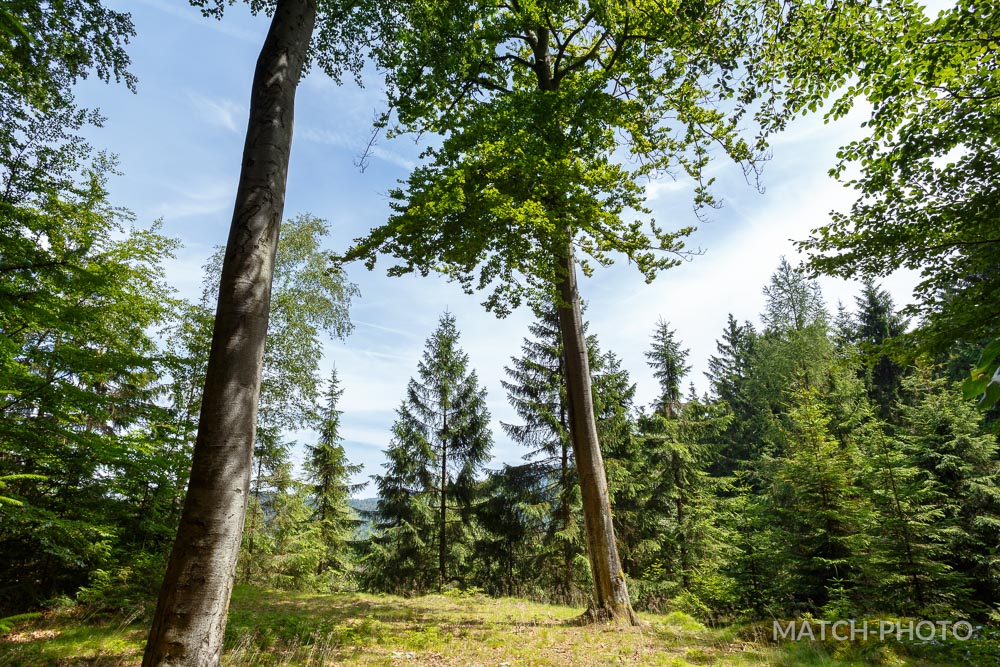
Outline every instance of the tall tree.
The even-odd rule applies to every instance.
[[[352,494],[361,491],[367,484],[352,484],[349,478],[362,470],[362,465],[348,463],[340,432],[340,419],[342,414],[338,406],[343,392],[334,367],[326,391],[326,401],[320,413],[319,441],[310,448],[306,466],[308,480],[312,485],[313,518],[320,525],[320,535],[324,548],[324,556],[318,566],[318,574],[328,573],[332,576],[342,578],[350,569],[352,561],[349,556],[351,540],[358,522],[355,512],[350,508],[349,501]]]
[[[358,73],[362,55],[343,38],[342,4],[333,0],[247,0],[252,11],[270,14],[270,26],[256,64],[250,98],[250,111],[235,204],[220,279],[214,327],[191,475],[180,525],[149,634],[143,665],[218,664],[247,502],[252,453],[256,435],[258,405],[275,258],[283,209],[293,128],[295,93],[307,67],[314,62],[336,79],[347,69]],[[221,18],[229,0],[189,0],[205,14]]]
[[[409,478],[423,487],[418,491],[430,500],[436,511],[435,536],[422,536],[425,541],[433,539],[437,548],[437,569],[439,590],[451,580],[449,567],[458,551],[468,543],[467,529],[472,520],[472,506],[477,490],[477,476],[489,458],[492,445],[485,389],[480,387],[476,371],[469,369],[469,356],[458,346],[459,336],[454,315],[446,313],[440,318],[438,327],[427,341],[422,358],[418,363],[418,376],[410,380],[394,431],[396,439],[391,459],[408,456],[416,460],[394,464],[393,468],[414,470],[415,475]],[[388,485],[389,480],[380,480],[379,488]]]
[[[750,322],[740,323],[729,313],[725,330],[716,345],[718,353],[709,358],[707,375],[714,396],[726,406],[733,416],[722,438],[723,444],[712,467],[713,473],[720,476],[727,475],[759,453],[762,429],[759,424],[762,417],[748,389],[755,363],[758,334]]]
[[[379,29],[374,55],[385,71],[390,103],[402,130],[443,134],[442,144],[427,150],[428,162],[415,170],[404,188],[393,193],[395,215],[344,254],[346,259],[366,259],[370,268],[379,253],[394,254],[402,260],[389,274],[436,270],[460,281],[467,289],[494,287],[485,305],[503,316],[528,294],[556,301],[566,358],[570,423],[580,480],[588,546],[595,586],[590,618],[634,621],[616,547],[595,417],[577,281],[578,254],[585,274],[621,252],[649,278],[678,262],[689,227],[669,232],[649,219],[639,178],[678,169],[694,180],[697,205],[713,204],[704,172],[713,146],[750,168],[764,149],[763,140],[747,141],[737,132],[752,104],[763,130],[779,128],[787,116],[780,103],[785,89],[770,80],[779,73],[788,35],[826,16],[827,9],[791,11],[770,3],[684,2],[668,11],[659,3],[638,0],[610,4],[591,2],[470,3],[466,2],[361,3],[360,12],[375,16]]]
[[[681,348],[681,343],[674,338],[676,332],[670,328],[668,323],[661,318],[656,325],[651,349],[646,352],[647,363],[653,370],[654,375],[660,386],[660,396],[657,408],[670,418],[678,415],[682,394],[681,381],[690,369],[686,362],[690,351]]]
[[[891,295],[868,279],[863,285],[862,294],[855,298],[858,309],[854,340],[861,348],[865,382],[869,397],[877,409],[880,417],[887,420],[891,417],[899,397],[904,368],[887,354],[886,345],[906,332],[907,320],[896,312]]]

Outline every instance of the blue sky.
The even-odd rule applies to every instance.
[[[138,93],[88,80],[78,88],[78,102],[101,109],[108,120],[105,127],[88,133],[94,145],[119,155],[122,174],[111,181],[112,200],[133,210],[143,225],[162,217],[165,234],[179,238],[185,245],[167,265],[168,278],[183,297],[199,297],[203,266],[212,249],[226,240],[239,169],[253,68],[267,27],[266,16],[252,17],[241,4],[230,8],[223,22],[204,18],[182,0],[108,0],[107,5],[132,12],[138,35],[129,49],[139,81]],[[619,263],[581,282],[591,328],[605,350],[615,351],[638,386],[637,403],[646,405],[654,399],[655,383],[643,357],[657,319],[667,319],[691,354],[691,377],[701,391],[708,387],[703,372],[729,314],[756,322],[764,301],[761,291],[782,255],[797,263],[792,242],[826,221],[831,210],[847,210],[853,193],[827,176],[838,147],[858,135],[867,110],[859,108],[840,123],[825,126],[817,115],[798,120],[772,143],[773,157],[763,172],[764,195],[747,185],[740,169],[720,161],[715,167],[716,194],[725,202],[693,236],[688,246],[704,248],[704,254],[646,284],[634,267]],[[500,321],[480,307],[481,297],[470,296],[439,278],[388,278],[359,264],[348,267],[348,278],[361,288],[351,312],[356,331],[345,341],[329,341],[321,364],[323,375],[336,363],[343,384],[343,433],[349,458],[366,466],[360,478],[379,472],[393,417],[427,338],[445,308],[456,314],[463,345],[487,390],[494,423],[494,466],[519,460],[523,452],[503,435],[498,422],[515,420],[502,389],[503,367],[518,351],[531,315],[523,310]],[[388,215],[386,192],[409,173],[421,148],[408,138],[380,142],[364,173],[355,165],[368,140],[372,115],[381,108],[379,90],[337,85],[317,71],[306,77],[298,92],[285,218],[308,212],[331,222],[330,249],[340,250]],[[649,185],[650,204],[659,223],[679,227],[693,223],[690,184],[666,180]],[[858,284],[824,279],[820,281],[831,309],[839,300],[852,307]],[[908,302],[916,276],[902,273],[884,282],[899,304]]]

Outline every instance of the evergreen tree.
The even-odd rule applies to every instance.
[[[762,415],[749,390],[756,360],[758,334],[750,322],[738,323],[730,312],[721,339],[717,341],[717,355],[709,358],[708,363],[709,371],[706,375],[715,398],[725,406],[733,416],[721,438],[720,448],[710,469],[715,476],[724,476],[730,474],[743,464],[759,456],[759,444],[762,440]]]
[[[386,452],[385,473],[373,476],[378,497],[376,508],[369,516],[373,531],[368,544],[368,552],[361,562],[361,582],[366,589],[401,594],[424,593],[432,589],[439,581],[437,554],[434,548],[436,522],[438,517],[432,504],[433,498],[429,491],[434,485],[430,474],[431,450],[415,429],[405,401],[397,410],[397,418],[393,426],[393,440]]]
[[[362,470],[361,464],[349,464],[339,431],[342,412],[337,408],[343,393],[334,367],[326,391],[326,401],[319,418],[320,434],[318,443],[310,447],[306,464],[307,479],[311,486],[312,520],[319,523],[319,537],[323,546],[323,555],[317,566],[317,574],[322,575],[326,572],[332,577],[343,578],[352,567],[351,544],[355,530],[359,524],[356,514],[349,504],[351,495],[362,490],[367,484],[350,484],[350,478]]]
[[[706,590],[707,577],[701,576],[718,570],[721,543],[712,516],[714,509],[714,487],[705,471],[718,437],[728,424],[730,418],[700,403],[695,395],[686,403],[681,402],[680,385],[689,368],[685,363],[689,353],[674,337],[674,333],[661,319],[657,324],[652,349],[645,354],[660,384],[660,399],[654,404],[655,410],[639,419],[638,451],[632,462],[634,477],[641,486],[641,501],[632,515],[637,518],[640,549],[636,574],[656,581],[660,587],[659,596],[672,597],[683,595],[681,604],[691,611],[704,611],[702,598],[715,594]],[[717,588],[718,578],[708,588]],[[657,603],[648,599],[646,606]]]
[[[438,327],[428,340],[418,367],[418,377],[410,379],[406,397],[398,413],[387,476],[375,479],[379,490],[378,525],[382,530],[399,532],[404,523],[413,529],[412,539],[399,556],[384,548],[380,554],[388,568],[394,568],[395,558],[410,559],[410,549],[422,549],[434,544],[437,554],[437,583],[439,590],[453,578],[460,579],[471,544],[472,508],[479,490],[477,476],[488,459],[492,443],[484,389],[480,388],[476,373],[468,368],[469,357],[458,345],[459,336],[453,315],[446,313],[440,318]],[[407,520],[417,514],[424,518],[424,512],[413,507],[397,508],[401,493],[422,496],[421,503],[436,510],[433,536],[417,529],[426,527],[427,523]]]
[[[856,298],[858,311],[854,341],[859,345],[862,354],[864,379],[869,397],[882,419],[892,420],[895,404],[898,400],[904,371],[903,367],[885,353],[885,345],[905,333],[908,321],[896,312],[891,295],[870,280],[865,280],[861,295]]]
[[[536,309],[536,319],[529,327],[530,337],[523,340],[521,357],[515,357],[505,369],[509,380],[501,381],[522,424],[501,424],[512,440],[530,449],[524,456],[532,473],[517,476],[521,481],[538,480],[525,488],[525,504],[534,505],[531,496],[539,491],[533,484],[540,484],[550,516],[541,549],[548,555],[536,573],[541,586],[555,598],[565,602],[577,602],[587,586],[583,562],[584,548],[579,489],[571,443],[562,342],[555,308],[550,305]],[[601,353],[595,336],[590,335],[588,341],[595,409],[602,449],[608,457],[609,484],[617,491],[615,506],[620,507],[624,493],[621,486],[631,483],[616,461],[628,456],[631,423],[630,408],[635,389],[613,353]]]
[[[689,351],[680,347],[680,342],[674,339],[675,331],[669,328],[669,324],[661,318],[657,323],[653,338],[652,349],[646,352],[647,363],[653,370],[654,376],[660,384],[660,393],[657,409],[669,419],[677,415],[681,401],[681,381],[691,368],[686,363]]]
[[[817,388],[807,387],[794,392],[788,415],[788,437],[784,456],[773,461],[773,499],[776,523],[784,545],[783,554],[789,576],[785,583],[788,597],[800,608],[816,610],[829,603],[841,603],[847,590],[865,577],[864,555],[869,551],[868,538],[873,512],[858,484],[860,453],[855,443],[838,441],[831,433],[831,416]]]
[[[958,607],[981,614],[994,609],[1000,599],[1000,497],[1000,470],[998,466],[996,437],[982,431],[982,417],[973,405],[963,399],[959,390],[942,378],[934,379],[930,368],[919,368],[917,373],[903,380],[904,401],[900,407],[902,447],[910,463],[920,471],[919,479],[933,493],[933,503],[939,513],[935,538],[942,540],[946,548],[943,556],[946,564],[964,577],[972,591],[972,600],[959,600]]]

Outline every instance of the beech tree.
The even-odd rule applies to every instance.
[[[143,666],[213,664],[219,661],[247,502],[274,266],[284,200],[292,138],[295,92],[308,66],[314,62],[336,79],[346,70],[360,70],[360,55],[338,49],[341,4],[332,0],[248,0],[251,10],[271,15],[270,26],[257,61],[250,96],[250,110],[240,176],[221,274],[212,339],[189,484],[182,515],[145,650]],[[230,0],[189,0],[206,15],[221,17]]]
[[[831,13],[824,3],[682,2],[669,9],[657,2],[638,0],[607,3],[530,0],[495,3],[420,1],[401,3],[359,3],[358,15],[368,17],[376,34],[375,58],[385,72],[390,107],[396,119],[391,131],[434,132],[442,141],[424,151],[427,159],[392,196],[394,213],[388,222],[357,242],[340,259],[365,259],[370,269],[379,254],[393,254],[402,261],[388,270],[391,275],[436,270],[460,282],[468,290],[491,289],[484,305],[502,317],[525,299],[551,298],[557,305],[566,358],[568,401],[574,452],[580,476],[588,549],[596,589],[588,618],[635,622],[615,543],[603,460],[598,442],[577,280],[577,263],[586,274],[621,253],[649,279],[679,262],[690,227],[669,230],[656,224],[646,207],[642,178],[680,171],[692,181],[696,207],[714,204],[705,170],[714,151],[726,154],[752,172],[765,147],[763,139],[745,139],[738,129],[753,117],[764,133],[784,125],[786,88],[778,83],[783,66],[810,27],[863,10],[853,5]],[[809,71],[795,71],[797,95],[789,108],[814,100],[822,91],[808,88]]]

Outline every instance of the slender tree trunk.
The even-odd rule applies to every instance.
[[[676,493],[675,500],[675,505],[678,527],[678,532],[680,551],[680,560],[682,589],[686,590],[690,589],[690,577],[688,563],[688,537],[685,524],[686,520],[685,511],[686,499],[684,493],[684,487],[681,472],[681,463],[679,453],[675,451],[671,453],[671,463],[673,470],[674,484]]]
[[[562,276],[559,284],[560,300],[558,311],[566,364],[567,402],[575,461],[580,482],[588,553],[595,586],[595,597],[591,607],[580,620],[589,622],[608,621],[638,625],[638,620],[632,609],[615,539],[607,481],[596,428],[587,345],[583,329],[573,250],[570,242],[562,259]]]
[[[255,69],[241,173],[222,271],[210,356],[189,485],[180,522],[145,651],[143,666],[218,666],[246,510],[274,261],[283,209],[292,134],[294,98],[316,19],[316,0],[277,0],[271,24]]]
[[[446,582],[446,555],[447,551],[446,542],[446,503],[447,481],[447,443],[445,442],[442,447],[439,520],[439,592],[442,591]],[[447,415],[445,415],[445,433],[447,428]]]
[[[564,600],[568,605],[570,601],[573,585],[572,545],[565,539],[571,520],[570,493],[569,444],[565,437],[570,431],[567,423],[566,410],[561,394],[559,399],[560,423],[562,429],[560,436],[561,444],[560,495],[562,527],[564,536],[563,541],[563,580]],[[559,367],[559,378],[562,382],[565,377],[563,352],[560,356]]]

